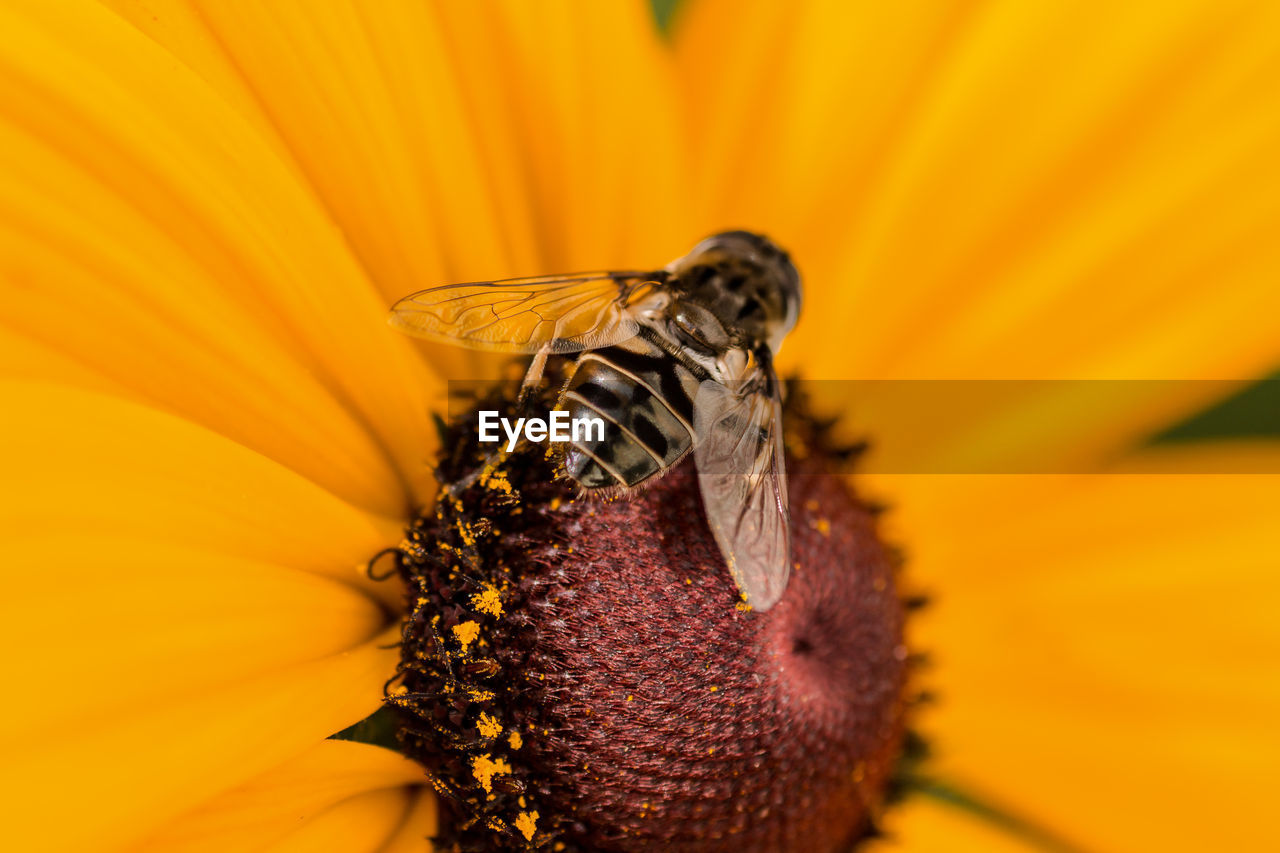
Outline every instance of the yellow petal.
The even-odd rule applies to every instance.
[[[563,3],[532,9],[522,4],[457,4],[385,3],[373,14],[356,2],[324,4],[287,3],[235,9],[216,3],[200,4],[200,19],[224,52],[210,58],[185,26],[188,16],[172,3],[146,3],[128,17],[213,78],[222,78],[228,60],[251,86],[287,146],[348,235],[359,257],[389,298],[444,281],[531,272],[541,265],[611,264],[652,227],[687,241],[667,220],[649,221],[635,190],[656,194],[677,186],[678,136],[641,130],[675,126],[675,105],[662,49],[644,3]],[[645,216],[643,229],[627,227]],[[185,24],[166,28],[164,18]],[[234,98],[235,84],[222,87]]]
[[[781,354],[781,367],[819,378],[1216,379],[1234,382],[1011,386],[984,400],[994,389],[960,386],[911,404],[875,399],[919,388],[828,388],[830,410],[854,413],[849,428],[880,443],[883,470],[901,470],[903,451],[917,470],[1078,471],[1227,396],[1280,361],[1271,317],[1280,314],[1280,244],[1268,236],[1280,230],[1280,116],[1273,94],[1280,77],[1280,9],[1271,4],[1183,1],[1117,10],[1102,1],[1082,4],[805,2],[786,6],[692,0],[677,20],[677,46],[697,164],[699,217],[768,229],[792,249],[807,282],[805,315]]]
[[[384,628],[387,610],[356,586],[372,589],[358,565],[392,536],[393,525],[353,508],[286,468],[192,423],[108,395],[9,381],[1,393],[16,415],[3,421],[0,451],[4,504],[0,522],[1,561],[9,570],[0,623],[6,694],[0,736],[6,756],[5,798],[13,812],[8,831],[20,846],[62,849],[108,847],[140,837],[179,813],[279,762],[374,710],[397,655]],[[76,821],[64,820],[70,785],[95,793],[76,805]]]
[[[413,805],[413,795],[408,789],[390,789],[362,794],[333,806],[285,838],[265,848],[276,853],[324,853],[338,849],[360,853],[381,850],[390,841],[392,830],[407,818]],[[424,839],[421,850],[430,850]]]
[[[303,473],[345,499],[403,518],[413,491],[425,491],[430,440],[426,403],[430,378],[410,346],[385,326],[385,306],[311,191],[252,122],[203,80],[119,17],[93,3],[46,4],[22,2],[0,9],[0,104],[7,121],[0,124],[0,146],[10,175],[0,188],[0,263],[6,288],[4,325],[9,333],[62,354],[108,384],[217,429]]]
[[[51,536],[30,534],[7,537],[0,548],[7,571],[5,599],[0,604],[0,640],[7,651],[3,677],[13,696],[42,694],[55,676],[67,694],[50,703],[27,701],[6,703],[1,740],[57,740],[63,732],[113,725],[149,706],[216,689],[344,652],[381,632],[387,621],[385,611],[373,600],[349,586],[305,572],[126,537],[97,534]],[[289,719],[309,717],[315,709],[299,708]]]
[[[865,848],[866,853],[977,853],[1043,853],[1043,849],[1024,842],[1005,831],[947,805],[916,797],[888,810],[881,828],[887,837],[869,844]]]
[[[164,0],[110,0],[123,16],[205,79],[279,147],[309,181],[386,300],[442,282],[572,270],[580,267],[658,266],[693,239],[676,204],[684,171],[670,68],[643,3],[572,3],[528,9],[521,4],[427,4],[390,0],[372,14],[358,3],[276,3],[260,8]],[[451,377],[473,379],[491,374],[493,364],[473,354],[427,345],[436,367]]]
[[[917,119],[868,194],[867,214],[842,279],[878,289],[875,326],[866,347],[869,368],[899,375],[1244,378],[1271,368],[1278,353],[1260,318],[1276,308],[1274,281],[1280,255],[1266,235],[1280,222],[1280,173],[1271,154],[1280,138],[1280,115],[1271,96],[1280,68],[1277,9],[1268,4],[1179,2],[1117,10],[1103,3],[1030,6],[1013,0],[982,9],[967,24],[917,108]],[[893,334],[911,331],[909,346]]]
[[[946,380],[812,381],[803,385],[817,411],[839,414],[837,433],[843,440],[869,440],[869,450],[860,463],[860,471],[893,474],[1048,474],[1091,473],[1104,470],[1169,424],[1178,423],[1190,413],[1232,396],[1249,383],[1243,381],[1159,380],[1051,380]]]
[[[390,631],[355,649],[208,690],[177,695],[138,708],[127,716],[67,727],[53,737],[6,743],[5,796],[8,813],[7,837],[21,849],[108,849],[136,842],[208,799],[294,757],[328,735],[375,709],[386,674],[394,668],[396,651],[385,647],[398,633]],[[92,650],[86,649],[77,661],[64,661],[46,680],[45,701],[56,702],[75,697],[76,666],[93,666]],[[68,818],[69,802],[74,804],[74,820]]]
[[[376,552],[398,540],[400,525],[342,502],[307,479],[229,439],[174,416],[108,396],[41,384],[3,381],[0,390],[13,415],[0,422],[0,479],[4,484],[0,539],[59,539],[92,536],[176,546],[316,572],[365,589],[395,605],[398,591],[385,584],[373,584],[365,575],[365,564]]]
[[[1267,813],[1271,773],[1280,752],[1274,721],[1280,714],[1274,663],[1280,655],[1280,634],[1273,617],[1280,598],[1274,566],[1276,505],[1280,505],[1280,475],[1114,475],[1064,478],[937,478],[933,500],[903,502],[897,531],[910,531],[911,571],[938,600],[912,627],[937,664],[925,678],[943,697],[937,709],[924,718],[941,755],[936,768],[1093,849],[1264,849],[1280,840],[1261,817]],[[1164,466],[1213,471],[1218,453],[1239,459],[1239,451],[1186,448],[1165,451]],[[1274,445],[1254,450],[1258,470],[1276,470],[1280,453]],[[918,478],[913,495],[928,496],[925,478]]]
[[[381,848],[384,853],[430,853],[434,848],[427,840],[436,833],[438,825],[438,802],[435,794],[430,789],[419,788],[409,813],[394,836]]]
[[[795,244],[815,305],[798,333],[828,375],[928,377],[1250,377],[1272,367],[1278,354],[1266,318],[1277,312],[1280,251],[1268,237],[1280,223],[1280,171],[1272,154],[1280,140],[1280,118],[1272,94],[1280,73],[1279,10],[1270,4],[1187,1],[1118,9],[1109,4],[937,3],[810,2],[785,8],[695,0],[677,22],[677,38],[702,176],[720,215],[761,223]]]
[[[394,803],[397,796],[425,801],[414,804],[412,820],[405,819],[405,808],[373,808],[365,815],[364,838],[388,840],[407,832],[416,833],[417,851],[428,849],[424,839],[434,831],[434,794],[420,794],[417,787],[425,787],[422,767],[394,752],[365,744],[327,740],[314,745],[303,754],[208,801],[170,824],[143,844],[141,849],[161,851],[179,850],[191,853],[259,849],[287,841],[296,845],[301,841],[300,830],[312,837],[321,826],[332,829],[335,816],[328,813],[357,797],[374,794],[393,795],[385,797],[386,804]],[[358,837],[346,834],[340,840],[331,837],[329,849],[353,850]]]
[[[172,54],[173,58],[194,72],[247,121],[251,123],[265,142],[272,145],[283,159],[296,168],[293,158],[278,133],[271,116],[265,111],[253,88],[205,22],[198,5],[190,0],[97,0],[105,7],[110,9]]]
[[[233,8],[220,3],[200,4],[200,13],[210,31],[255,92],[293,155],[353,244],[361,260],[388,299],[454,277],[443,247],[454,246],[500,266],[505,256],[494,186],[490,185],[468,127],[467,105],[452,78],[448,50],[430,9],[421,4],[382,3],[375,14],[350,2],[320,4],[287,3]]]

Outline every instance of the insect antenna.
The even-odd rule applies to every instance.
[[[368,562],[366,566],[366,576],[376,582],[383,582],[400,573],[403,568],[403,554],[401,548],[397,546],[393,546],[384,549],[376,553]],[[393,566],[391,570],[379,573],[374,570],[378,560],[389,554],[393,556]]]

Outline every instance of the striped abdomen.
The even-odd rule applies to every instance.
[[[693,400],[701,378],[645,335],[617,345],[583,353],[558,407],[569,412],[571,419],[601,418],[605,425],[603,440],[595,436],[570,443],[565,463],[566,472],[584,488],[633,487],[673,465],[692,448]]]

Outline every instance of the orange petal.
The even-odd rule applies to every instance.
[[[8,333],[64,355],[100,380],[89,387],[120,386],[131,396],[186,415],[280,461],[348,500],[402,518],[410,501],[408,490],[425,491],[431,433],[426,415],[430,378],[407,344],[385,326],[385,306],[307,186],[256,126],[214,89],[122,19],[92,3],[74,2],[58,7],[23,2],[0,10],[0,103],[9,122],[0,126],[0,146],[11,177],[0,188],[0,265],[8,290],[4,323]],[[87,313],[81,321],[68,320],[72,308]]]
[[[943,696],[939,707],[924,719],[939,751],[938,772],[967,783],[1092,849],[1264,849],[1280,841],[1266,821],[1271,773],[1280,752],[1274,721],[1280,714],[1274,662],[1280,654],[1280,634],[1273,619],[1280,597],[1274,565],[1280,475],[1114,475],[1068,478],[933,478],[938,487],[931,500],[903,502],[897,529],[909,548],[912,575],[936,593],[937,603],[912,627],[937,664],[924,679]],[[1161,450],[1165,469],[1214,470],[1218,453],[1239,461],[1239,450],[1211,448]],[[1258,470],[1278,470],[1280,451],[1273,445],[1253,450]],[[913,495],[928,498],[927,478],[918,478]]]
[[[434,794],[418,790],[424,783],[423,768],[395,752],[364,744],[327,740],[314,745],[303,754],[208,801],[172,822],[142,845],[142,850],[181,850],[190,853],[269,848],[274,845],[296,845],[319,830],[332,830],[340,817],[329,812],[346,808],[350,800],[371,795],[381,804],[365,811],[365,824],[355,831],[347,825],[340,839],[331,837],[328,850],[378,849],[373,841],[393,842],[406,833],[414,834],[418,851],[428,849],[424,839],[434,832]],[[410,818],[405,817],[405,807],[395,808],[398,796],[412,801]]]

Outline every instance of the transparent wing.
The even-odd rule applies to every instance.
[[[699,441],[694,450],[700,488],[708,521],[733,577],[748,604],[758,611],[768,610],[783,596],[791,570],[790,522],[781,427],[781,403],[771,368],[765,368],[759,387],[751,383],[737,390],[710,379],[703,382],[695,399],[695,428]]]
[[[587,273],[439,286],[418,292],[399,300],[391,309],[390,325],[413,336],[480,349],[522,353],[565,353],[611,345],[635,336],[639,328],[633,309],[658,295],[664,273],[629,271]]]

